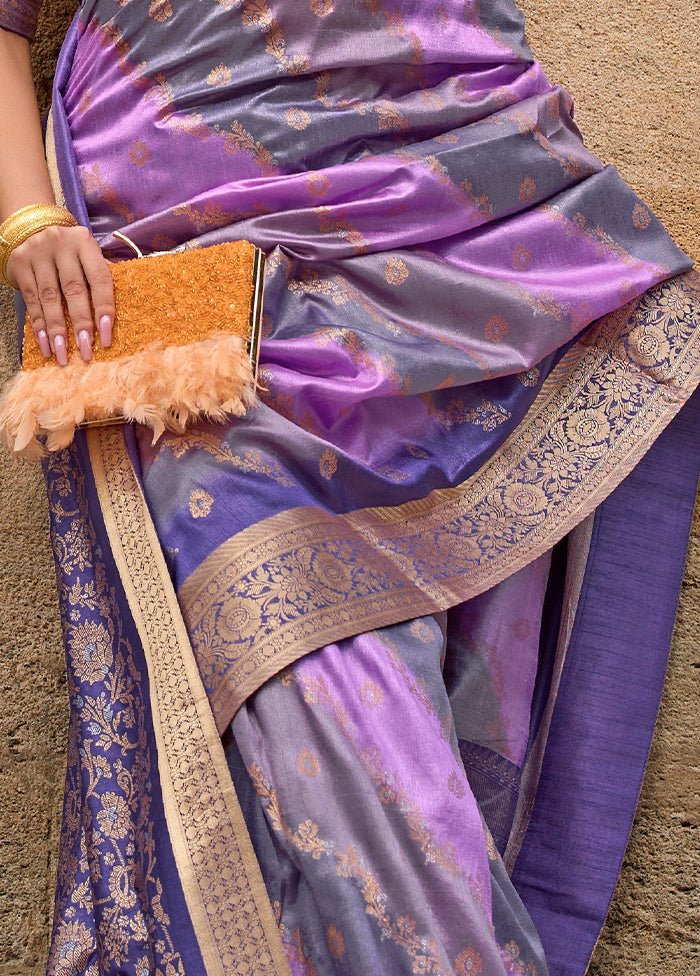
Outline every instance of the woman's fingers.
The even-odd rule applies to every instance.
[[[56,265],[42,255],[32,261],[19,260],[19,255],[12,269],[12,275],[23,295],[32,329],[42,352],[45,356],[46,345],[55,354],[59,365],[67,365],[66,329],[62,306],[60,285]],[[15,259],[14,252],[11,261]]]
[[[53,351],[59,364],[64,366],[68,363],[64,299],[73,325],[76,342],[82,358],[87,361],[92,357],[94,330],[98,327],[102,346],[110,345],[114,315],[114,302],[112,280],[107,263],[91,233],[84,227],[49,227],[29,238],[13,252],[8,263],[8,273],[23,295],[34,334],[43,355],[47,358]]]
[[[94,323],[87,282],[79,258],[75,253],[65,252],[58,257],[58,273],[62,295],[65,299],[72,324],[77,345],[82,358],[86,361],[92,358],[92,350]],[[51,324],[49,322],[49,340],[52,340]],[[65,330],[65,320],[63,324]]]
[[[84,273],[89,285],[94,315],[94,321],[99,331],[102,346],[107,347],[111,344],[113,323],[115,312],[113,282],[107,263],[95,239],[90,234],[80,253],[81,262]]]

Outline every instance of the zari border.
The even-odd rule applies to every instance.
[[[288,963],[223,751],[154,528],[123,440],[121,428],[107,427],[90,430],[87,435],[96,486],[109,539],[147,661],[153,719],[166,820],[187,906],[208,976],[232,976],[243,971],[253,976],[291,976]]]
[[[464,484],[430,493],[426,498],[395,507],[371,508],[338,515],[315,508],[299,508],[275,515],[223,542],[180,586],[178,597],[219,729],[224,729],[242,702],[268,678],[309,651],[359,632],[446,609],[487,590],[547,550],[595,509],[631,470],[683,404],[700,380],[700,275],[693,272],[665,282],[596,324],[565,356],[547,380],[526,417],[497,454]]]

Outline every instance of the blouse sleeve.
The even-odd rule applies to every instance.
[[[0,27],[21,35],[32,41],[36,32],[40,8],[43,0],[0,0]]]

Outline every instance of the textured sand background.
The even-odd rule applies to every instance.
[[[66,692],[43,488],[38,472],[24,464],[13,466],[3,454],[0,466],[0,976],[38,976],[42,973],[51,914],[65,757]],[[576,100],[576,119],[589,146],[607,162],[615,164],[629,183],[650,203],[683,248],[700,261],[700,129],[699,125],[700,2],[682,0],[670,6],[649,0],[523,0],[530,43],[553,79],[569,87]],[[590,968],[591,976],[695,976],[700,973],[700,699],[699,692],[700,516],[696,518],[664,700],[635,825],[610,915]],[[48,95],[53,61],[71,7],[65,0],[48,0],[41,32],[34,50],[38,88],[45,104]],[[15,366],[12,315],[7,293],[0,291],[4,340],[0,368],[4,376]]]

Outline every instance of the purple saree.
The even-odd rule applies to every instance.
[[[146,251],[246,237],[267,251],[260,404],[243,418],[151,442],[143,429],[95,429],[46,464],[70,681],[70,748],[50,974],[456,974],[582,976],[604,917],[631,822],[658,701],[698,474],[697,397],[686,405],[700,376],[699,279],[644,204],[581,144],[566,91],[551,86],[525,44],[520,14],[509,0],[468,3],[216,0],[188,3],[88,0],[66,40],[57,72],[51,130],[60,193],[114,259],[125,256],[112,232],[122,229]],[[30,35],[32,19],[12,0],[3,24]],[[645,531],[663,517],[664,533]]]

